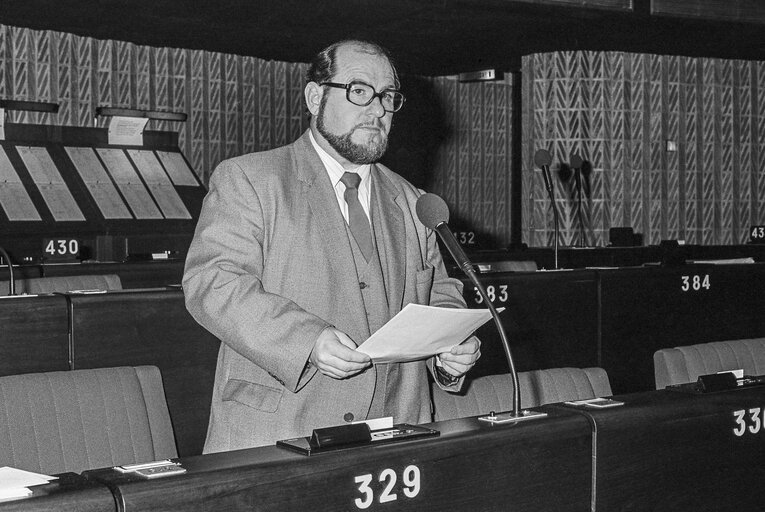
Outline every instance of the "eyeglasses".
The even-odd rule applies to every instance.
[[[346,99],[351,103],[358,106],[367,106],[372,103],[375,98],[379,98],[383,109],[387,112],[393,113],[399,111],[405,102],[405,97],[400,91],[393,89],[386,89],[378,93],[371,85],[358,81],[355,81],[345,84],[330,82],[323,82],[318,85],[323,86],[346,89]]]

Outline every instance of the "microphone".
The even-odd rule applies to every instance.
[[[14,273],[9,255],[1,246],[0,249],[0,255],[2,255],[8,267],[9,273],[9,295],[15,295],[15,286]]]
[[[552,194],[552,184],[550,179],[549,170],[549,166],[552,160],[550,155],[548,151],[543,149],[536,150],[534,157],[534,161],[535,165],[541,169],[548,194]]]
[[[549,167],[551,163],[551,157],[549,152],[544,149],[538,149],[534,156],[534,164],[541,169],[553,212],[554,222],[554,267],[558,270],[558,250],[559,228],[559,221],[558,212],[555,201]]]
[[[416,211],[418,218],[422,224],[437,232],[450,253],[457,264],[464,273],[473,272],[473,266],[464,252],[461,245],[458,243],[448,225],[449,217],[449,212],[448,207],[442,198],[434,194],[426,193],[418,198],[416,205]]]
[[[497,313],[483,285],[477,277],[473,266],[454,236],[448,225],[449,215],[448,207],[442,198],[432,193],[426,193],[418,198],[416,205],[416,214],[422,224],[438,233],[451,255],[479,292],[490,312],[499,333],[513,382],[512,418],[525,418],[524,413],[519,414],[520,400],[519,382],[506,333]],[[496,418],[496,415],[492,412],[489,418]]]

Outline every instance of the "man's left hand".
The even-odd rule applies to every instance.
[[[440,360],[443,368],[446,372],[455,377],[460,377],[472,368],[480,357],[480,342],[477,337],[473,336],[460,344],[453,347],[450,351],[438,354]]]

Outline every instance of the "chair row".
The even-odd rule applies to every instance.
[[[79,290],[123,290],[120,277],[115,274],[89,274],[84,275],[60,276],[14,279],[14,295],[53,293],[64,293]],[[10,281],[0,281],[0,295],[10,295]]]
[[[154,365],[37,373],[0,377],[0,464],[43,473],[80,472],[88,469],[177,457],[178,453],[160,372]],[[668,385],[694,382],[700,375],[742,368],[747,375],[765,374],[765,338],[719,342],[659,350],[655,353],[656,387],[662,389]],[[602,368],[555,368],[518,373],[521,407],[526,408],[567,401],[612,395],[608,376]],[[481,377],[467,381],[461,393],[453,394],[432,386],[434,421],[440,421],[508,410],[512,407],[513,384],[510,375],[504,374]]]

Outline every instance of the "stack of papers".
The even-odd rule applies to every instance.
[[[46,484],[53,480],[57,479],[57,477],[48,476],[5,466],[0,468],[0,500],[7,500],[20,498],[32,495],[30,487],[38,485]]]
[[[375,364],[412,361],[427,358],[439,353],[448,352],[452,347],[461,343],[479,327],[491,318],[489,309],[466,309],[434,307],[410,303],[393,318],[356,349],[370,356]],[[498,308],[500,313],[505,308]]]

